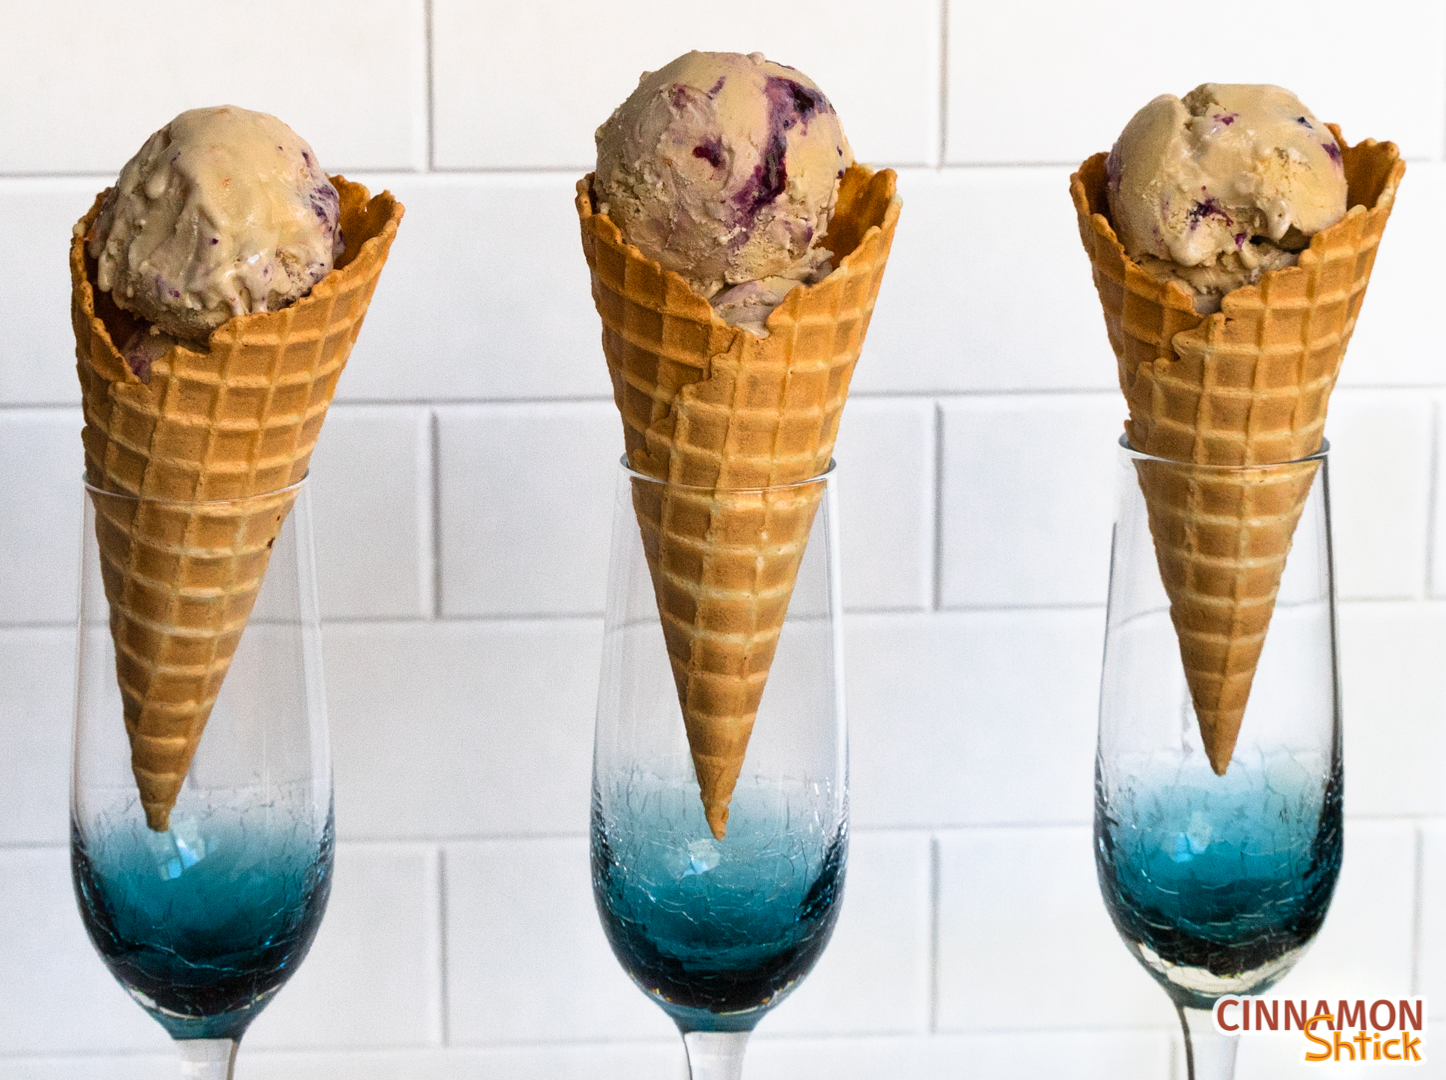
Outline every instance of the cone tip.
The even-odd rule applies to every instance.
[[[725,839],[727,821],[729,814],[729,808],[727,804],[710,804],[705,802],[705,816],[713,836],[718,841]]]

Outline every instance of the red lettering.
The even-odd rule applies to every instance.
[[[1372,1002],[1369,1015],[1371,1026],[1378,1031],[1386,1031],[1391,1030],[1395,1027],[1396,1013],[1396,1007],[1391,1001],[1383,999]],[[1389,1018],[1383,1023],[1377,1020],[1377,1011],[1380,1006],[1385,1006],[1389,1011]]]
[[[1399,1017],[1402,1028],[1417,1031],[1422,1030],[1423,999],[1415,999],[1415,1009],[1413,1013],[1409,1008],[1409,1001],[1402,999],[1399,1003]]]
[[[1337,1029],[1342,1031],[1350,1028],[1363,1029],[1367,1026],[1366,1017],[1366,1008],[1364,999],[1356,1000],[1354,1011],[1348,1007],[1350,1003],[1343,1000],[1338,1002]]]
[[[1270,1030],[1278,1030],[1279,1016],[1279,1000],[1270,1001],[1270,1009],[1266,1010],[1266,1002],[1260,999],[1255,1000],[1256,1031],[1265,1031],[1267,1023]]]
[[[1217,1026],[1223,1031],[1234,1032],[1239,1030],[1239,1025],[1226,1024],[1224,1012],[1227,1006],[1240,1005],[1236,999],[1225,997],[1218,1001],[1215,1011],[1215,1018]]]
[[[1327,1002],[1323,1000],[1317,1002],[1314,1012],[1315,1016],[1324,1016],[1327,1028],[1331,1030],[1337,1030],[1334,1017]]]
[[[1284,1030],[1291,1030],[1292,1018],[1294,1018],[1296,1028],[1304,1031],[1309,1014],[1307,1003],[1303,998],[1300,1002],[1300,1009],[1297,1015],[1295,1008],[1295,1003],[1288,1000],[1284,1003]]]

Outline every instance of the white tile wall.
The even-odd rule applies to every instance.
[[[433,614],[436,570],[433,559],[432,415],[424,408],[369,407],[337,405],[328,410],[324,438],[319,440],[310,463],[319,592],[323,619],[366,618],[423,618]],[[366,543],[355,543],[355,538],[365,535]]]
[[[1110,532],[1113,519],[1119,439],[1127,410],[1115,395],[966,399],[947,403],[941,408],[943,424],[940,603],[947,608],[1104,603],[1108,584]]]
[[[861,399],[849,402],[835,448],[842,533],[843,601],[848,610],[923,610],[931,608],[934,588],[937,428],[934,403],[923,399]]]
[[[433,0],[436,167],[443,168],[568,168],[585,172],[596,156],[591,134],[635,87],[642,71],[654,70],[688,49],[757,51],[804,71],[824,90],[847,123],[846,131],[860,160],[913,164],[936,163],[938,145],[940,5],[934,0],[897,0],[885,19],[870,0],[779,0],[764,21],[720,19],[712,8],[648,0],[627,0],[609,9],[604,23],[628,29],[605,37],[580,30],[598,17],[582,6],[474,4],[463,0]]]
[[[0,628],[0,685],[8,688],[0,697],[0,817],[0,850],[7,844],[64,843],[68,837],[68,770],[75,675],[74,631],[68,628],[34,627]]]
[[[84,467],[80,438],[82,424],[79,408],[37,410],[23,409],[0,410],[0,461],[8,465],[0,475],[0,491],[6,510],[0,517],[0,608],[7,624],[62,624],[75,621],[78,595],[79,547],[84,501],[83,477]]]
[[[439,415],[440,536],[443,571],[442,612],[449,615],[601,614],[604,608],[608,551],[621,440],[621,423],[612,404],[600,403],[486,406],[442,410]]]
[[[440,855],[430,845],[342,845],[337,850],[333,891],[323,925],[303,965],[253,1025],[246,1037],[248,1048],[378,1048],[439,1046],[442,1042],[441,897]]]
[[[851,790],[854,819],[863,827],[1044,824],[1087,821],[1092,811],[1092,767],[1104,622],[1102,608],[1073,611],[1019,611],[921,616],[875,615],[852,617],[847,624],[847,672],[850,715]]]
[[[335,769],[338,831],[343,837],[395,838],[576,834],[586,831],[601,625],[601,619],[518,622],[351,623],[332,626],[326,632],[326,664]]]
[[[1174,1012],[1163,992],[1126,951],[1099,900],[1089,828],[1067,828],[976,830],[947,833],[940,837],[938,976],[938,1028],[942,1031],[965,1032],[1046,1030],[1058,1027],[1087,1028],[1170,1027]]]
[[[340,400],[413,401],[611,397],[611,388],[599,345],[600,329],[590,298],[588,273],[581,252],[573,189],[577,174],[361,175],[372,190],[392,189],[406,207],[404,241],[395,247],[337,394]]]
[[[88,211],[97,192],[107,185],[107,179],[74,178],[10,179],[0,176],[0,230],[7,254],[0,262],[0,406],[23,404],[77,404],[73,335],[70,331],[68,245],[72,227]],[[0,102],[12,100],[9,95],[0,94]]]
[[[448,951],[447,974],[450,1036],[457,1045],[497,1045],[561,1041],[664,1040],[676,1037],[672,1022],[631,983],[611,953],[593,905],[586,839],[580,838],[451,844],[446,850]]]
[[[1346,866],[1326,929],[1282,990],[1431,995],[1446,976],[1446,933],[1438,916],[1446,868],[1446,444],[1439,250],[1446,241],[1446,3],[1377,5],[1365,19],[1341,0],[1230,0],[1212,10],[1226,27],[1265,27],[1288,47],[1179,49],[1195,26],[1135,0],[1096,10],[1049,0],[1004,4],[783,0],[746,25],[701,7],[629,0],[602,19],[578,0],[528,6],[458,0],[264,0],[243,18],[209,0],[162,21],[132,1],[63,0],[7,10],[0,78],[0,609],[0,1078],[140,1080],[172,1069],[166,1040],[95,959],[75,913],[64,852],[80,451],[64,250],[71,225],[146,135],[180,108],[225,100],[277,112],[312,142],[324,164],[398,193],[409,212],[314,460],[314,497],[341,842],[333,904],[313,953],[247,1039],[241,1080],[683,1079],[682,1053],[672,1026],[627,980],[605,946],[591,902],[584,835],[614,469],[621,444],[572,207],[572,185],[590,163],[592,131],[637,79],[687,47],[761,49],[810,73],[832,96],[861,159],[898,166],[906,210],[838,444],[854,834],[846,898],[836,936],[816,971],[757,1033],[746,1077],[1184,1078],[1170,1007],[1117,940],[1097,896],[1088,829],[1115,452],[1124,407],[1066,190],[1070,169],[1111,140],[1147,97],[1211,78],[1280,81],[1356,138],[1393,137],[1412,160],[1331,413],[1348,781]],[[1258,1040],[1241,1051],[1241,1078],[1293,1075],[1281,1044]]]
[[[427,42],[423,0],[317,0],[302,13],[282,0],[260,0],[240,19],[228,5],[206,1],[189,7],[185,18],[156,18],[140,3],[99,4],[91,0],[66,0],[42,5],[25,5],[7,12],[7,62],[0,74],[1,128],[0,173],[94,173],[111,178],[152,132],[182,109],[233,103],[279,115],[309,142],[329,170],[425,167]]]
[[[1446,604],[1373,603],[1344,605],[1340,618],[1348,809],[1352,814],[1379,816],[1441,814],[1446,812],[1446,692]]]
[[[1117,385],[1116,369],[1068,191],[1069,168],[990,169],[901,172],[898,187],[909,209],[902,215],[865,349],[858,364],[855,387],[868,392],[950,393],[986,391],[1112,389]]]
[[[1446,36],[1446,10],[1435,4],[1387,4],[1363,20],[1346,0],[1322,0],[1307,7],[1293,0],[1226,0],[1198,18],[1165,16],[1146,0],[1119,0],[1106,10],[1041,0],[995,5],[949,5],[948,161],[952,163],[1056,162],[1073,165],[1097,151],[1107,150],[1134,111],[1160,92],[1182,95],[1201,82],[1272,82],[1289,87],[1322,119],[1339,123],[1352,143],[1368,136],[1396,141],[1408,156],[1440,158],[1446,111],[1446,69],[1440,44]],[[1262,49],[1228,43],[1229,27],[1263,27],[1289,38],[1290,47]],[[1350,26],[1350,64],[1322,62],[1323,57],[1339,55],[1344,26]]]
[[[1427,546],[1421,541],[1427,530],[1431,497],[1433,421],[1432,401],[1420,392],[1344,390],[1332,400],[1326,434],[1332,445],[1330,465],[1338,595],[1345,599],[1417,598],[1425,595]]]

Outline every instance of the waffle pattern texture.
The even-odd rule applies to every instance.
[[[642,255],[592,203],[590,175],[578,183],[576,204],[606,356],[631,467],[666,484],[635,483],[634,501],[707,818],[715,837],[725,835],[728,810],[823,485],[805,483],[828,469],[842,409],[880,286],[901,206],[894,172],[853,166],[844,176],[833,221],[823,242],[835,253],[835,270],[817,285],[795,288],[768,318],[766,339],[724,323],[683,278]]]
[[[1201,317],[1184,286],[1152,278],[1128,257],[1111,227],[1104,153],[1093,156],[1071,178],[1071,192],[1129,411],[1126,433],[1134,449],[1175,463],[1137,461],[1137,472],[1201,733],[1215,772],[1224,774],[1235,746],[1292,538],[1319,463],[1305,460],[1320,449],[1328,402],[1361,307],[1379,243],[1405,167],[1394,144],[1369,140],[1347,148],[1332,125],[1342,151],[1350,210],[1340,222],[1316,234],[1295,267],[1269,272],[1258,283],[1226,294],[1220,312]]]
[[[342,370],[356,338],[404,210],[388,192],[371,199],[365,187],[335,176],[348,252],[308,296],[282,310],[235,317],[213,332],[206,348],[179,341],[150,363],[144,378],[131,369],[120,349],[147,326],[94,288],[95,266],[84,247],[105,192],[77,226],[71,247],[72,315],[84,409],[83,439],[88,482],[95,488],[133,499],[97,499],[97,531],[133,768],[151,829],[163,831],[264,576],[272,542],[296,495],[291,486],[302,479]]]

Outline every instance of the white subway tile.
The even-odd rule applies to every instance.
[[[1446,244],[1446,221],[1438,211],[1446,197],[1446,166],[1439,162],[1412,161],[1400,188],[1373,269],[1370,286],[1357,323],[1341,373],[1340,386],[1366,386],[1438,384],[1442,381],[1441,350],[1435,323],[1440,297],[1446,290],[1446,268],[1431,254]]]
[[[1335,1000],[1346,999],[1412,996],[1414,916],[1416,889],[1416,828],[1410,822],[1346,822],[1341,876],[1327,918],[1309,952],[1272,992],[1282,997]]]
[[[575,177],[562,175],[414,176],[404,175],[359,176],[375,192],[389,187],[406,206],[406,215],[339,389],[342,400],[417,401],[591,397],[612,399],[601,342],[601,324],[595,311],[573,203]]]
[[[66,843],[68,839],[68,792],[75,670],[74,631],[67,628],[0,629],[0,686],[7,688],[0,695],[0,809],[0,844]]]
[[[1446,813],[1446,702],[1446,605],[1413,603],[1346,603],[1339,610],[1347,810],[1353,815],[1401,815]]]
[[[712,8],[654,0],[626,0],[601,17],[577,1],[562,5],[477,5],[461,0],[434,0],[435,165],[440,168],[572,167],[581,174],[596,160],[592,133],[633,90],[642,72],[656,70],[690,48],[758,52],[802,70],[822,88],[836,108],[856,154],[865,161],[931,164],[937,160],[939,95],[939,7],[933,0],[899,0],[884,19],[869,0],[782,0],[765,19],[720,19]]]
[[[1433,419],[1431,398],[1419,391],[1343,390],[1333,396],[1326,433],[1331,445],[1332,524],[1339,596],[1346,598],[1409,598],[1422,596],[1425,588]]]
[[[668,1043],[560,1045],[483,1049],[455,1048],[444,1050],[379,1053],[275,1054],[240,1055],[237,1065],[237,1080],[293,1080],[301,1075],[310,1080],[533,1080],[688,1080],[681,1038]],[[32,1080],[70,1080],[46,1074]]]
[[[79,408],[59,410],[0,410],[0,460],[8,464],[0,480],[0,623],[72,623],[76,616],[84,492],[84,454],[80,439],[81,417]]]
[[[235,1080],[406,1080],[637,1080],[688,1080],[682,1043],[565,1045],[487,1049],[291,1052],[257,1051],[247,1039],[236,1060]],[[0,1059],[0,1074],[8,1080],[150,1080],[177,1073],[175,1053],[163,1055]]]
[[[960,1076],[991,1080],[1038,1080],[1042,1077],[1068,1077],[1072,1080],[1165,1080],[1170,1076],[1171,1048],[1169,1036],[1159,1031],[1097,1032],[1073,1031],[1048,1033],[1032,1031],[1026,1033],[900,1038],[847,1038],[799,1040],[755,1040],[749,1048],[744,1071],[748,1080],[871,1080],[898,1075],[913,1080],[957,1080]]]
[[[886,400],[861,398],[847,404],[834,454],[838,464],[843,598],[846,610],[931,608],[933,588],[935,489],[935,406],[928,400]]]
[[[1421,876],[1419,898],[1420,933],[1416,983],[1412,992],[1427,997],[1432,1017],[1446,1016],[1446,822],[1435,820],[1422,823],[1420,830],[1421,858]]]
[[[439,411],[442,612],[447,615],[518,615],[602,613],[604,605],[615,486],[623,443],[621,421],[611,403],[599,403],[461,407]]]
[[[607,945],[592,899],[587,840],[580,838],[452,844],[446,850],[447,976],[450,1042],[460,1046],[572,1040],[676,1040],[677,1030],[661,1009],[630,982]]]
[[[433,611],[434,573],[432,523],[431,419],[426,408],[339,405],[330,409],[311,464],[318,585],[323,618],[429,617]]]
[[[839,1036],[878,1033],[927,1033],[930,1019],[931,923],[932,908],[930,839],[927,834],[854,832],[851,837],[843,902],[836,930],[818,964],[791,996],[766,1017],[758,1029],[760,1036],[829,1035]]]
[[[552,620],[528,623],[343,624],[325,629],[327,676],[336,781],[338,827],[343,838],[402,839],[500,835],[581,834],[587,830],[593,732],[601,642],[601,620]]]
[[[437,849],[431,847],[342,845],[337,850],[333,892],[314,946],[296,973],[246,1034],[247,1050],[328,1047],[350,1049],[439,1045],[442,1037],[440,903]]]
[[[5,222],[6,257],[0,261],[0,404],[79,404],[81,391],[76,377],[74,336],[70,325],[70,281],[67,259],[72,227],[88,210],[104,182],[86,179],[0,180],[0,219]],[[0,72],[0,85],[7,77]],[[8,97],[0,91],[0,102]]]
[[[846,624],[851,757],[851,800],[855,822],[862,828],[880,827],[1083,822],[1092,814],[1092,777],[1103,631],[1102,609],[1052,612],[1002,612],[925,616],[854,616]]]
[[[950,162],[1075,162],[1109,147],[1134,112],[1160,93],[1182,95],[1201,82],[1276,83],[1294,90],[1320,119],[1340,123],[1351,142],[1368,137],[1396,140],[1410,157],[1436,157],[1441,154],[1446,82],[1446,8],[1410,4],[1386,5],[1364,20],[1346,0],[1322,0],[1310,7],[1308,19],[1292,0],[1227,0],[1212,7],[1204,24],[1182,13],[1165,16],[1145,0],[1121,0],[1106,11],[1047,0],[1027,0],[1010,5],[950,5],[947,157]],[[1223,45],[1228,26],[1260,26],[1290,47],[1258,49]],[[1351,64],[1335,64],[1324,58],[1340,55],[1344,27],[1349,27]]]
[[[114,980],[99,959],[84,931],[71,887],[68,853],[63,849],[0,850],[0,974],[0,1076],[6,1073],[5,1056],[133,1051],[163,1052],[170,1038]]]
[[[950,1032],[1049,1029],[1064,1020],[1074,1027],[1170,1027],[1176,1020],[1167,996],[1126,949],[1107,916],[1096,881],[1089,828],[1055,829],[996,829],[942,834],[939,840],[941,851],[938,964],[938,1031]]]
[[[904,203],[892,252],[854,383],[856,390],[873,393],[1083,389],[1118,390],[1116,365],[1068,194],[1067,168],[1012,168],[983,170],[903,171],[898,185]]]
[[[151,133],[184,109],[229,103],[278,115],[309,142],[328,170],[425,167],[426,56],[423,0],[319,0],[300,8],[280,0],[262,0],[248,7],[245,19],[223,5],[193,5],[183,18],[141,18],[126,5],[98,6],[83,0],[14,8],[7,19],[7,62],[0,71],[0,100],[15,104],[0,111],[0,173],[91,172],[114,176]],[[118,57],[124,57],[125,83],[107,86],[106,73],[115,73]]]
[[[1428,557],[1429,579],[1429,595],[1436,598],[1446,598],[1446,397],[1438,397],[1435,402],[1434,419],[1435,454],[1433,464],[1433,484],[1432,501],[1434,512],[1431,524],[1431,544]]]
[[[1112,518],[1118,477],[1118,440],[1126,410],[1117,396],[1085,396],[967,399],[947,401],[942,406],[941,606],[947,607],[1104,603],[1106,599]]]
[[[139,1055],[85,1056],[70,1056],[47,1058],[0,1058],[0,1072],[9,1080],[93,1080],[102,1076],[106,1080],[150,1080],[175,1073],[179,1067],[174,1049],[164,1053]],[[245,1080],[247,1073],[245,1066],[239,1063],[236,1071],[239,1080]]]

